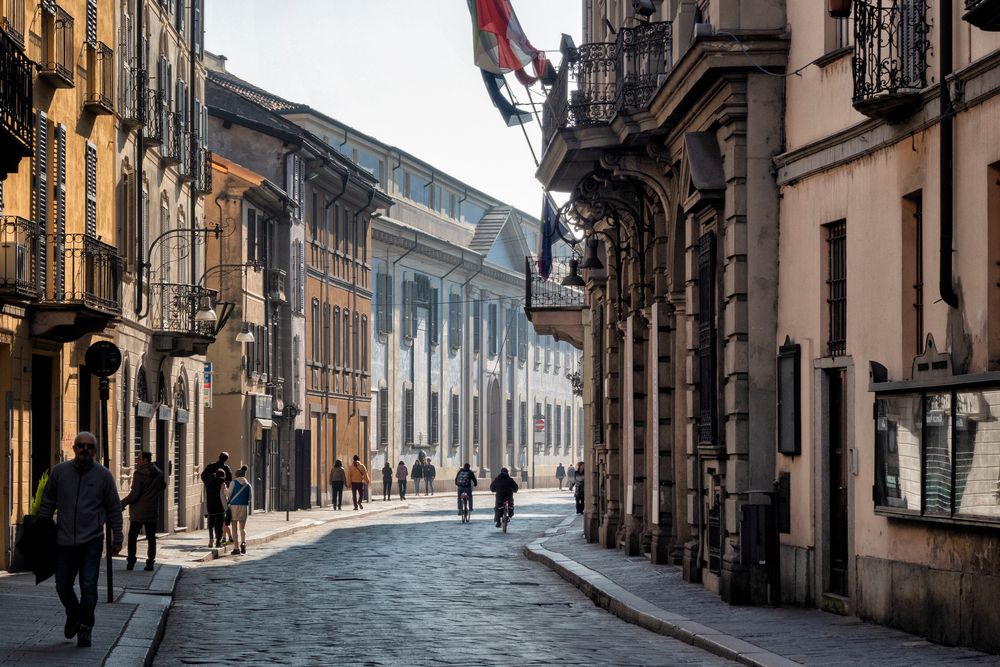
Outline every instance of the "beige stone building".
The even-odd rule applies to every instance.
[[[925,635],[935,641],[999,650],[998,565],[993,557],[1000,517],[1000,455],[997,420],[1000,397],[1000,272],[1000,137],[998,131],[1000,80],[1000,3],[990,1],[855,0],[850,18],[832,19],[823,8],[788,2],[788,20],[792,34],[789,67],[802,72],[787,79],[785,149],[775,160],[781,197],[778,320],[774,342],[779,351],[779,436],[776,475],[790,490],[791,503],[780,519],[782,597],[799,603],[842,611]]]
[[[537,329],[583,345],[588,429],[586,528],[587,539],[683,566],[685,575],[733,602],[779,602],[812,606],[902,628],[944,643],[998,650],[997,567],[993,554],[1000,511],[1000,452],[995,427],[1000,398],[1000,274],[1000,149],[996,95],[1000,88],[1000,1],[856,0],[852,3],[667,0],[653,3],[583,2],[585,45],[564,44],[560,75],[545,104],[544,157],[537,176],[547,188],[570,193],[564,215],[585,237],[578,255],[587,293],[583,306],[557,304],[528,310]],[[854,5],[836,16],[830,8]]]

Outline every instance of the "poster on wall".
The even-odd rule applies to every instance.
[[[203,406],[206,408],[212,408],[212,392],[213,364],[207,361],[204,365],[202,388]]]

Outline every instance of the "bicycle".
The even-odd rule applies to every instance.
[[[466,492],[462,492],[460,496],[461,514],[461,519],[462,523],[467,523],[471,521],[471,517],[470,500],[469,496]]]
[[[510,501],[505,501],[500,509],[501,510],[500,517],[500,526],[504,534],[507,532],[507,528],[511,517],[510,508]]]

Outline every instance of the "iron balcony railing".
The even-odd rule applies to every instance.
[[[114,60],[114,51],[106,44],[101,41],[88,57],[94,59],[90,66],[90,89],[86,95],[85,106],[92,112],[98,114],[114,114],[113,90]]]
[[[178,115],[171,111],[167,111],[164,123],[165,134],[161,151],[161,157],[164,163],[171,164],[179,164],[182,160],[182,149],[181,126],[178,121]]]
[[[194,167],[196,171],[195,178],[195,187],[197,192],[201,194],[211,194],[213,186],[212,179],[212,166],[213,152],[204,148],[199,148],[196,155]]]
[[[526,309],[553,308],[579,309],[584,306],[584,293],[582,288],[564,286],[560,283],[570,272],[570,261],[575,258],[569,257],[553,257],[548,279],[542,278],[538,273],[537,259],[529,255],[526,259]]]
[[[672,22],[654,22],[620,29],[614,42],[601,42],[584,44],[567,54],[544,107],[543,130],[543,141],[547,144],[558,129],[608,124],[617,114],[638,112],[648,104],[672,67]]]
[[[34,141],[32,104],[33,96],[33,64],[18,44],[4,32],[0,30],[0,172],[6,174],[17,170],[17,165],[21,158],[31,156]]]
[[[272,269],[267,270],[268,291],[269,297],[272,301],[283,303],[287,301],[286,287],[287,273],[282,269]]]
[[[72,87],[74,83],[74,58],[76,46],[74,39],[74,18],[60,6],[54,3],[43,2],[41,6],[47,16],[43,16],[43,25],[47,25],[51,33],[43,37],[43,59],[40,72],[54,87]]]
[[[111,314],[118,315],[122,311],[121,283],[123,264],[121,256],[116,248],[85,234],[49,233],[46,237],[49,273],[44,296],[44,301],[85,306]]]
[[[0,220],[0,295],[28,300],[35,300],[40,296],[38,273],[39,228],[36,223],[17,216],[2,216]]]
[[[214,304],[217,292],[201,286],[179,283],[152,283],[150,287],[150,313],[152,329],[157,332],[214,338],[216,322],[200,322],[194,318],[201,306]]]
[[[25,0],[11,0],[6,3],[4,11],[5,15],[2,22],[2,30],[15,42],[22,48],[25,46],[25,29],[26,23]]]
[[[854,29],[855,39],[853,65],[854,85],[853,104],[858,111],[872,117],[884,117],[903,113],[907,108],[918,102],[921,91],[926,86],[927,64],[927,53],[930,47],[926,0],[856,0],[854,4]]]
[[[148,145],[161,145],[164,141],[165,128],[167,124],[167,116],[164,91],[149,90],[146,99],[146,110],[143,128],[143,138]]]
[[[1000,0],[965,0],[965,11],[964,20],[986,31],[1000,31]]]
[[[134,67],[128,67],[120,78],[119,103],[119,114],[124,125],[131,127],[137,127],[143,124],[147,115],[148,96],[150,92],[148,88],[148,75],[145,69]]]

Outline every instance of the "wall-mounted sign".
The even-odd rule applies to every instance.
[[[534,420],[534,432],[541,432],[545,430],[545,417],[536,417]]]
[[[212,408],[212,397],[213,364],[210,362],[204,363],[204,368],[202,386],[202,394],[203,406],[206,408]]]

